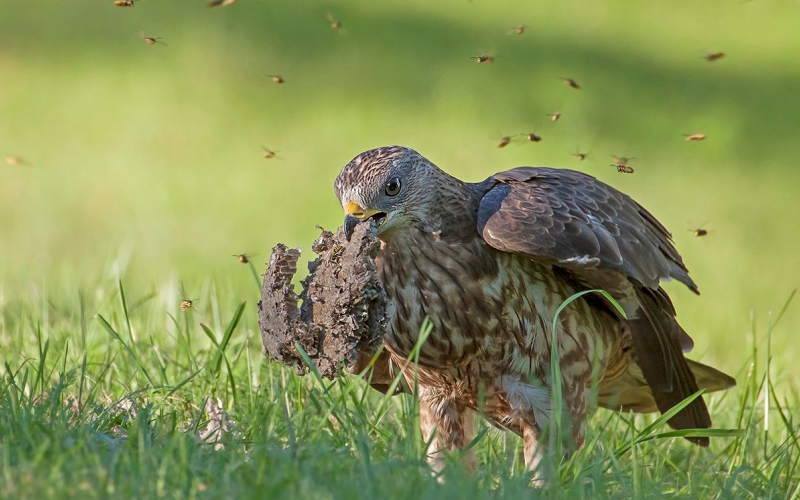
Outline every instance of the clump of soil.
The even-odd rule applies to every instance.
[[[373,223],[363,223],[357,225],[350,241],[346,241],[342,227],[335,234],[324,230],[311,248],[319,256],[308,264],[310,274],[301,282],[303,291],[297,296],[292,280],[297,271],[300,249],[288,249],[283,243],[274,247],[265,273],[259,310],[259,323],[266,355],[270,358],[294,367],[298,374],[304,374],[309,368],[296,348],[295,342],[305,351],[322,376],[333,379],[340,373],[358,373],[364,370],[380,346],[386,323],[386,294],[377,276],[375,257],[381,246]],[[379,380],[373,377],[372,386],[385,393],[388,374]],[[383,352],[374,372],[384,372],[388,365],[388,356]]]

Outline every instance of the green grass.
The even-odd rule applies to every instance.
[[[462,179],[476,180],[517,165],[545,165],[583,170],[634,196],[668,226],[703,296],[668,283],[682,324],[697,342],[692,356],[737,376],[738,388],[710,398],[716,427],[746,429],[745,437],[714,439],[710,452],[668,438],[644,442],[616,456],[650,420],[599,412],[592,422],[588,444],[544,495],[623,497],[797,498],[798,365],[795,361],[800,308],[790,304],[776,329],[770,327],[792,291],[800,286],[797,190],[800,185],[800,101],[797,97],[800,5],[789,0],[636,2],[632,0],[539,2],[486,0],[305,2],[243,0],[229,8],[205,9],[202,2],[142,0],[132,9],[114,8],[109,0],[0,2],[0,157],[20,155],[28,166],[0,165],[0,474],[6,496],[157,496],[451,497],[528,495],[516,438],[489,431],[475,447],[484,465],[476,478],[452,468],[453,479],[441,486],[425,472],[413,401],[404,396],[385,401],[351,379],[326,390],[311,377],[300,378],[263,360],[254,306],[259,299],[251,271],[230,254],[251,253],[258,273],[277,241],[309,250],[319,224],[332,229],[342,223],[331,181],[356,153],[383,144],[407,144]],[[206,398],[220,398],[237,426],[221,451],[197,438],[207,424]],[[495,148],[500,135],[533,131],[545,138],[539,143]],[[609,165],[608,153],[634,157],[635,175],[619,175]],[[329,10],[341,20],[347,35],[336,34],[324,18]],[[147,46],[137,33],[163,37],[168,46]],[[495,64],[478,65],[468,57],[492,51]],[[583,87],[579,92],[563,85],[559,76],[574,77]],[[701,56],[719,49],[727,56],[710,65]],[[704,142],[686,143],[682,133],[707,133]],[[277,150],[279,159],[262,159],[261,145]],[[710,234],[696,239],[688,229],[704,224]],[[183,298],[197,299],[188,314],[177,309]],[[529,25],[523,36],[506,35],[512,25]],[[770,403],[769,432],[764,434],[764,399]],[[591,154],[584,163],[569,155],[579,148]],[[563,116],[554,124],[544,115],[557,109]],[[772,385],[765,383],[768,344]],[[270,74],[283,74],[285,85],[272,84]]]
[[[108,292],[55,299],[42,295],[40,303],[17,303],[3,310],[3,348],[5,367],[0,387],[0,492],[16,498],[119,496],[123,497],[416,498],[485,498],[526,496],[528,477],[520,461],[521,443],[518,437],[490,429],[484,421],[475,449],[482,464],[479,474],[469,477],[454,460],[440,485],[428,472],[417,424],[416,400],[409,396],[384,397],[353,378],[326,381],[312,376],[296,377],[290,368],[266,362],[262,354],[252,304],[230,300],[233,293],[210,286],[195,293],[206,306],[180,313],[174,309],[173,290],[131,291],[112,278],[103,281]],[[733,391],[708,398],[717,429],[742,429],[739,436],[714,437],[709,451],[691,445],[672,434],[659,419],[600,411],[590,422],[586,447],[560,466],[554,480],[537,493],[546,498],[662,498],[796,498],[800,489],[800,448],[795,396],[781,397],[774,391],[778,380],[767,376],[763,352],[750,356],[748,370],[737,377],[741,384]],[[231,421],[218,438],[204,439],[210,420],[208,403],[218,401]],[[764,426],[765,400],[769,406],[767,431]]]

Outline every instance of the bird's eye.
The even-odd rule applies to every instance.
[[[385,186],[385,193],[389,196],[394,196],[398,195],[401,189],[401,182],[399,177],[394,177],[388,181]]]

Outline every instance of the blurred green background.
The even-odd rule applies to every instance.
[[[231,254],[252,253],[260,271],[277,241],[309,250],[318,224],[334,229],[343,219],[331,185],[340,168],[361,151],[390,143],[411,146],[452,174],[472,182],[518,165],[545,165],[585,171],[635,197],[673,231],[676,244],[703,293],[698,299],[680,286],[668,284],[684,326],[696,340],[695,356],[736,374],[750,353],[750,312],[761,330],[799,284],[800,215],[796,206],[800,192],[800,29],[800,3],[793,1],[552,1],[429,0],[324,2],[242,0],[233,6],[208,9],[201,0],[140,0],[134,8],[115,8],[110,0],[27,0],[22,2],[0,1],[0,154],[22,157],[25,165],[0,164],[0,306],[36,296],[74,293],[117,271],[129,287],[159,287],[179,279],[190,287],[210,279],[237,298],[256,298],[251,274]],[[792,304],[773,338],[780,373],[800,374],[793,358],[800,319],[800,303]],[[536,131],[543,141],[495,147],[502,135]],[[607,154],[633,157],[634,175],[617,174]],[[704,142],[687,143],[681,134],[706,133]],[[470,57],[492,53],[494,64],[477,64]],[[703,55],[724,50],[725,58],[709,64]],[[583,89],[569,89],[559,77],[574,77]],[[276,150],[279,157],[264,160],[261,146]],[[703,225],[709,235],[697,239],[689,230]],[[139,31],[167,43],[149,46]],[[591,153],[584,163],[570,155],[578,150]],[[334,31],[326,17],[330,13],[343,24]],[[516,25],[528,25],[523,35],[508,34]],[[560,110],[561,120],[550,123],[546,114]],[[278,73],[286,80],[281,86],[270,81]]]

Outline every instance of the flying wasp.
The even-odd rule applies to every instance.
[[[12,166],[25,165],[27,164],[24,159],[18,156],[13,155],[10,155],[6,156],[6,162],[7,164]]]
[[[695,237],[702,237],[708,235],[708,230],[704,229],[705,223],[694,229],[688,229],[686,230],[692,232]]]
[[[555,122],[559,120],[561,115],[561,113],[557,111],[556,112],[547,114],[544,116],[546,116],[551,120],[549,121]]]
[[[542,137],[533,132],[523,134],[528,142],[540,142],[542,139]]]
[[[528,26],[526,25],[520,25],[514,27],[510,30],[509,34],[513,34],[520,35],[524,34],[525,30]]]
[[[577,81],[571,78],[561,77],[560,77],[563,82],[570,87],[574,89],[581,89],[581,87],[577,82]]]
[[[706,135],[701,133],[695,133],[691,134],[684,134],[685,140],[688,142],[692,142],[701,141],[705,139],[706,139]]]
[[[726,53],[722,52],[717,52],[713,53],[709,53],[704,56],[705,59],[709,62],[713,62],[718,60],[724,57]]]
[[[185,312],[193,308],[193,301],[198,300],[196,299],[185,299],[181,301],[180,305],[180,309]]]
[[[144,39],[147,44],[153,46],[157,44],[161,44],[165,46],[167,46],[166,42],[161,41],[161,37],[154,37],[148,36],[143,32],[139,32],[140,36]]]
[[[482,54],[484,55],[481,55],[470,57],[470,59],[475,59],[478,64],[489,63],[493,63],[494,61],[494,56],[486,54]]]
[[[577,152],[578,153],[574,153],[571,155],[575,157],[579,160],[577,161],[583,161],[587,158],[589,153],[585,153]]]
[[[625,173],[630,174],[634,173],[634,168],[626,165],[616,164],[612,164],[610,165],[616,167],[618,173]]]
[[[616,167],[618,173],[626,173],[630,174],[634,173],[634,169],[628,165],[628,162],[635,158],[620,157],[613,155],[609,154],[613,160],[612,166]]]
[[[512,140],[514,136],[503,136],[499,141],[497,145],[498,148],[503,148],[507,146]]]
[[[115,0],[112,4],[118,7],[134,7],[134,4],[135,0]]]
[[[631,158],[625,157],[619,157],[615,155],[611,154],[608,155],[612,158],[615,165],[627,165],[627,163],[631,160],[635,159],[636,158],[630,157]]]
[[[266,159],[271,159],[276,157],[277,152],[263,146],[262,145],[263,153],[263,157]]]
[[[206,3],[206,5],[211,8],[219,6],[227,6],[232,5],[238,2],[238,0],[212,0]]]
[[[237,257],[238,261],[243,264],[248,264],[250,261],[250,257],[252,257],[252,255],[244,254],[234,254],[231,256]]]
[[[261,287],[261,281],[255,267],[252,262],[251,259],[254,255],[246,254],[233,254],[241,264],[248,265],[252,273],[254,279],[260,291]]]
[[[279,84],[281,84],[285,83],[285,82],[284,78],[280,75],[268,75],[274,83]]]
[[[344,34],[345,31],[342,28],[342,23],[330,13],[327,13],[326,17],[331,27],[332,28],[340,33]]]

